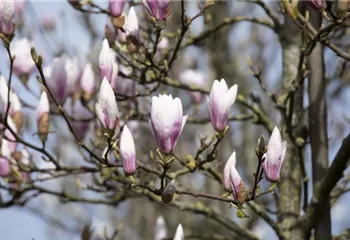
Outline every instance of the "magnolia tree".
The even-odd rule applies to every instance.
[[[339,213],[349,209],[337,204],[349,190],[347,169],[350,155],[350,143],[347,96],[349,50],[348,37],[349,1],[294,1],[268,2],[258,0],[237,2],[221,1],[178,1],[158,0],[136,1],[112,0],[103,3],[91,1],[72,1],[51,4],[52,8],[62,4],[74,15],[64,20],[39,16],[40,24],[29,25],[34,3],[0,0],[0,35],[3,45],[0,84],[0,168],[1,208],[20,206],[45,219],[52,228],[61,229],[60,239],[254,239],[350,239],[350,230],[338,222],[349,222],[348,216],[338,217]],[[77,25],[83,26],[91,45],[79,56],[76,50],[80,41],[67,35],[58,37],[57,25],[67,28],[78,18]],[[96,224],[96,217],[103,214],[104,220]],[[51,52],[43,49],[44,44],[52,46]],[[337,213],[330,215],[333,206],[338,207]],[[76,34],[83,30],[77,27]]]

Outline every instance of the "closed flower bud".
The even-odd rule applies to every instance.
[[[6,112],[8,104],[8,91],[9,91],[6,79],[1,75],[0,76],[0,114],[2,114],[4,118],[4,115]],[[11,92],[10,93],[11,95]]]
[[[267,147],[267,151],[264,155],[263,158],[265,159],[262,165],[268,181],[273,182],[278,182],[280,178],[280,172],[286,153],[287,147],[287,143],[286,141],[282,141],[281,135],[279,129],[275,127],[269,140]]]
[[[223,174],[223,181],[224,187],[226,190],[230,188],[231,188],[233,195],[234,199],[235,199],[242,203],[245,201],[245,192],[246,192],[243,180],[241,178],[236,168],[236,155],[235,150],[231,155],[225,166]]]
[[[124,125],[123,130],[121,134],[120,141],[120,153],[122,161],[123,167],[124,172],[126,176],[133,175],[136,171],[136,154],[134,140],[132,135],[127,126],[128,125]]]
[[[101,82],[105,77],[110,83],[112,77],[113,69],[113,56],[112,56],[110,47],[108,42],[107,39],[104,39],[101,51],[99,57],[99,70],[100,78]]]
[[[138,40],[139,28],[139,24],[138,20],[134,7],[131,7],[129,11],[124,25],[124,29],[127,35],[127,36],[132,35],[134,35]]]
[[[131,52],[135,52],[138,50],[139,46],[139,25],[138,20],[134,7],[131,7],[130,9],[127,17],[124,24],[124,28],[126,35],[126,39],[127,49]]]
[[[96,113],[98,118],[100,122],[104,128],[114,132],[118,126],[119,122],[119,118],[117,104],[115,96],[113,90],[111,86],[106,78],[104,78],[101,84],[98,100],[96,104]]]
[[[83,71],[81,78],[82,97],[82,98],[85,102],[89,102],[93,95],[95,91],[95,76],[92,67],[91,63],[87,63]]]
[[[125,4],[125,0],[109,0],[109,8],[110,12],[113,17],[118,17],[122,15],[124,6]]]
[[[1,33],[8,36],[13,34],[15,29],[14,22],[13,23],[15,12],[15,8],[14,1],[12,0],[7,0],[5,1],[1,0],[0,3],[0,33]]]
[[[308,0],[306,1],[309,6],[315,10],[318,11],[322,10],[326,8],[326,2],[323,0]]]
[[[15,41],[11,44],[11,53],[13,57],[15,57],[13,64],[13,68],[14,72],[17,76],[23,76],[23,75],[27,76],[31,74],[34,69],[35,65],[35,64],[32,58],[31,52],[32,44],[28,39],[24,38],[23,39]]]
[[[49,103],[48,98],[46,92],[43,92],[41,95],[38,107],[37,108],[37,127],[39,136],[42,142],[45,142],[47,139],[47,137],[49,129]]]
[[[156,21],[165,20],[169,16],[170,12],[170,0],[145,0],[143,1],[146,8],[150,14]]]
[[[16,93],[11,93],[10,99],[11,99],[10,111],[9,113],[15,124],[17,129],[20,131],[22,124],[22,112],[21,103]]]
[[[166,204],[167,204],[171,203],[174,197],[174,195],[176,191],[176,185],[174,180],[168,183],[168,184],[164,189],[161,195],[162,202]]]
[[[232,190],[230,180],[231,169],[232,165],[234,168],[236,165],[236,155],[235,151],[234,151],[226,163],[223,172],[223,181],[224,189],[231,192]]]
[[[179,224],[176,230],[175,236],[173,240],[184,240],[184,235],[183,228],[181,224]]]
[[[231,107],[234,103],[236,99],[237,93],[237,85],[232,86],[229,90],[224,78],[220,80],[222,81],[215,80],[212,87],[208,100],[209,111],[211,122],[213,126],[216,131],[221,132],[225,129],[227,125],[228,115]]]
[[[164,240],[167,236],[166,222],[162,216],[158,216],[156,220],[155,229],[155,231],[154,240]]]
[[[182,101],[178,98],[174,98],[170,95],[159,95],[159,97],[152,97],[151,116],[151,123],[153,134],[156,139],[159,149],[164,153],[170,153],[175,147],[180,135],[187,120],[188,115],[184,116],[183,115]]]

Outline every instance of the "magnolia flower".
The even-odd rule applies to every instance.
[[[115,97],[113,90],[107,79],[108,78],[104,78],[101,84],[98,101],[96,104],[96,113],[99,120],[103,127],[112,131],[115,131],[119,123],[119,119],[117,103]]]
[[[9,160],[3,157],[0,157],[0,175],[1,177],[5,177],[9,175],[10,171],[10,165]]]
[[[20,162],[22,162],[20,163],[26,166],[30,165],[31,161],[31,156],[26,148],[23,148],[21,152],[21,156],[22,155]]]
[[[65,66],[65,60],[63,56],[54,59],[51,67],[44,68],[44,75],[47,81],[48,86],[50,90],[59,104],[63,105],[67,98],[69,94],[70,89],[69,88],[67,80],[67,74]]]
[[[318,11],[326,8],[326,2],[323,0],[308,0],[306,1],[309,6],[315,10]]]
[[[3,76],[1,74],[0,76],[0,113],[3,114],[5,113],[7,108],[8,102],[8,91],[9,91],[8,87],[7,82]],[[10,93],[11,95],[11,92]]]
[[[0,175],[1,177],[5,177],[9,175],[10,171],[10,164],[9,160],[11,159],[11,151],[9,145],[10,142],[4,139],[5,140],[2,140],[1,148],[0,165]]]
[[[41,141],[45,142],[47,139],[47,137],[49,129],[49,103],[48,98],[46,92],[42,92],[39,103],[37,109],[37,127],[39,136],[41,140]]]
[[[120,153],[122,161],[123,167],[124,172],[126,176],[133,175],[136,171],[136,154],[134,140],[129,129],[128,129],[127,125],[124,125],[123,130],[121,134],[120,141]]]
[[[78,60],[79,59],[75,58],[65,57],[65,68],[66,74],[67,80],[66,78],[67,84],[67,91],[68,95],[73,95],[77,93],[80,89],[79,76],[80,78],[80,72]]]
[[[206,83],[206,79],[205,75],[201,72],[196,70],[188,69],[181,73],[179,77],[180,81],[188,85],[190,85],[196,87],[205,87]],[[193,102],[196,103],[200,103],[202,99],[202,94],[199,92],[195,92],[191,91],[190,94]]]
[[[167,51],[169,47],[169,39],[166,37],[162,37],[160,41],[158,42],[157,47],[160,51]]]
[[[91,63],[87,63],[83,71],[81,78],[82,97],[86,103],[87,102],[91,99],[91,98],[95,91],[95,76],[92,67]]]
[[[155,229],[155,233],[154,240],[162,240],[166,238],[167,236],[166,222],[162,216],[158,216],[156,220]]]
[[[236,155],[235,151],[234,151],[226,163],[223,172],[223,181],[224,189],[228,191],[232,191],[230,180],[231,167],[233,166],[234,168],[236,165]]]
[[[24,11],[24,7],[26,0],[23,0],[19,1],[15,1],[15,11],[17,16],[22,16]]]
[[[170,12],[170,0],[144,0],[143,2],[146,8],[149,12],[157,21],[164,20],[169,16]]]
[[[113,17],[120,17],[122,15],[124,6],[125,4],[125,0],[109,0],[109,8],[110,12]]]
[[[183,228],[181,224],[179,224],[176,230],[175,236],[173,240],[184,240],[184,235]]]
[[[5,0],[7,1],[1,0],[0,3],[0,33],[2,33],[5,35],[11,35],[13,34],[15,29],[14,27],[14,23],[13,21],[15,13],[15,8],[14,1],[12,0]]]
[[[138,20],[134,7],[131,7],[128,13],[128,15],[125,21],[124,25],[124,29],[126,33],[127,36],[132,35],[136,37],[138,40],[139,28],[139,24]]]
[[[9,114],[10,116],[13,120],[18,130],[20,130],[22,125],[22,108],[21,103],[17,95],[13,92],[11,92],[10,99],[10,107]]]
[[[280,177],[280,172],[286,153],[287,147],[287,143],[286,141],[282,141],[281,135],[279,129],[275,127],[269,140],[267,147],[267,152],[264,154],[263,159],[264,162],[262,164],[267,180],[271,182],[278,182]]]
[[[31,54],[32,42],[25,38],[13,42],[10,47],[11,49],[11,53],[12,57],[16,56],[15,57],[13,64],[13,68],[14,72],[17,76],[25,75],[29,75],[34,70],[35,64],[35,63],[32,58]]]
[[[107,39],[104,39],[101,51],[100,50],[99,61],[99,70],[100,78],[102,81],[105,77],[110,83],[112,75],[113,71],[113,55],[110,53],[112,52],[111,50],[108,42]]]
[[[40,19],[40,27],[44,29],[45,31],[49,32],[55,30],[56,26],[56,20],[53,16],[49,15],[45,15],[47,16],[42,16]]]
[[[222,81],[215,80],[212,87],[208,100],[208,105],[210,117],[213,126],[215,130],[220,132],[224,130],[227,124],[228,116],[230,108],[234,103],[236,99],[237,93],[237,85],[232,86],[229,90],[224,78],[220,80]]]
[[[118,76],[119,70],[119,66],[117,60],[116,62],[117,57],[116,59],[116,53],[111,49],[112,63],[112,73],[110,83],[111,83],[111,87],[114,89],[116,89],[117,85]]]
[[[7,121],[8,125],[10,129],[7,128],[4,133],[5,136],[8,140],[8,145],[7,145],[9,149],[10,153],[12,153],[16,151],[17,145],[16,138],[12,132],[11,133],[10,128],[16,135],[18,132],[16,125],[13,120],[10,116],[8,116]]]
[[[89,119],[93,116],[92,115],[87,108],[85,108],[82,104],[80,100],[76,100],[73,105],[71,110],[72,114],[72,116],[77,120],[72,122],[72,126],[75,132],[79,137],[79,138],[84,139],[85,135],[86,135],[89,128],[90,122],[86,120]]]
[[[244,193],[245,195],[245,188],[244,183],[241,178],[236,168],[236,155],[235,150],[231,155],[226,164],[224,169],[223,176],[223,180],[224,188],[232,191],[234,199],[235,199],[241,202],[244,202],[245,198]]]
[[[187,115],[183,117],[182,101],[178,98],[174,98],[170,95],[159,95],[159,97],[152,97],[151,116],[151,123],[153,134],[156,139],[158,146],[163,153],[170,153],[174,148],[178,140],[184,126],[187,120]]]

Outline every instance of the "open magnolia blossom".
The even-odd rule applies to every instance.
[[[181,224],[179,224],[176,230],[176,232],[173,240],[184,240],[184,235],[183,228]]]
[[[215,80],[212,86],[208,100],[208,105],[211,122],[213,126],[216,131],[221,132],[225,129],[227,125],[228,115],[231,107],[234,103],[236,99],[237,95],[238,86],[234,85],[229,89],[224,79],[219,80],[221,81]]]
[[[170,0],[143,0],[143,2],[146,8],[149,12],[152,17],[154,17],[154,19],[158,21],[166,19],[170,13]]]
[[[152,99],[151,114],[151,123],[153,134],[156,139],[158,146],[163,153],[170,153],[175,147],[180,135],[187,120],[187,115],[183,116],[182,101],[178,98],[174,98],[170,95],[159,95],[159,97],[154,96]]]
[[[11,47],[11,53],[13,57],[15,56],[14,62],[13,63],[13,67],[14,73],[18,76],[25,75],[29,75],[34,70],[35,64],[35,63],[32,58],[31,54],[32,42],[27,39],[28,38],[24,38],[13,42],[10,47]]]
[[[282,141],[281,135],[279,129],[275,127],[269,140],[267,147],[267,151],[264,155],[262,159],[264,161],[262,164],[267,180],[271,182],[278,182],[280,178],[280,171],[286,154],[287,148],[287,143],[286,141]]]
[[[119,120],[118,109],[116,100],[113,89],[107,79],[108,78],[104,78],[101,84],[98,100],[95,107],[97,116],[100,122],[105,129],[107,129],[111,131],[115,131],[118,126],[119,122]]]
[[[127,126],[128,125],[124,125],[123,130],[121,134],[120,141],[120,153],[122,161],[124,173],[127,176],[134,174],[136,171],[136,153],[134,141],[133,136],[132,136],[130,131]]]
[[[122,15],[124,6],[126,2],[124,1],[126,0],[109,0],[109,8],[110,12],[113,17],[120,17]]]
[[[100,79],[101,81],[105,78],[110,82],[112,78],[113,68],[113,58],[112,51],[110,47],[107,39],[104,39],[103,41],[102,48],[100,52],[99,59],[99,69]]]
[[[167,236],[167,231],[166,224],[165,220],[163,216],[158,216],[156,220],[155,229],[155,233],[154,240],[162,240],[166,238]]]
[[[15,5],[13,0],[0,0],[0,33],[4,34],[5,35],[12,35],[14,32],[14,24],[13,20],[15,15]]]

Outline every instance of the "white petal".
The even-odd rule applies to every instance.
[[[92,67],[91,63],[87,63],[83,71],[81,79],[81,85],[82,89],[88,93],[93,93],[95,88],[95,76]]]
[[[167,236],[166,222],[162,216],[158,216],[156,221],[155,230],[155,235],[154,240],[162,240],[166,238]]]
[[[184,240],[184,234],[183,229],[181,224],[179,224],[176,230],[175,236],[173,240]]]
[[[120,147],[121,155],[135,156],[135,146],[133,137],[127,125],[124,125],[122,133],[120,139]]]
[[[127,33],[132,33],[136,31],[138,31],[139,27],[138,19],[135,11],[134,7],[131,7],[128,14],[127,19],[126,17],[124,28]]]
[[[271,162],[272,163],[276,163],[280,158],[282,154],[282,142],[280,132],[277,127],[275,127],[269,140],[269,142],[267,148],[267,160]]]
[[[49,102],[47,94],[44,90],[41,95],[39,103],[37,109],[37,121],[39,121],[42,115],[42,114],[50,112],[49,111]]]

